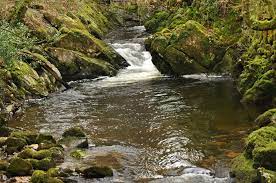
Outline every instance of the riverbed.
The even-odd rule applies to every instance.
[[[242,150],[243,145],[242,138],[246,135],[252,124],[252,120],[248,112],[240,103],[240,97],[231,78],[225,75],[210,75],[202,74],[185,76],[178,78],[169,77],[161,75],[152,63],[150,53],[145,50],[144,41],[148,35],[142,25],[115,31],[106,37],[106,41],[127,60],[130,66],[120,71],[116,77],[103,77],[91,80],[85,80],[69,83],[74,87],[66,91],[53,94],[47,98],[38,100],[31,100],[26,103],[24,114],[11,121],[9,126],[42,132],[47,132],[59,137],[65,129],[74,126],[82,126],[90,139],[90,147],[88,151],[88,157],[81,161],[86,162],[92,161],[112,167],[116,173],[112,180],[129,181],[135,180],[139,181],[172,176],[180,176],[182,167],[201,167],[212,170],[216,176],[221,178],[228,177],[230,160],[239,154]],[[69,158],[62,166],[69,166],[78,162]],[[86,182],[78,178],[82,182]]]

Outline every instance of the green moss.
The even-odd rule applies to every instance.
[[[7,171],[7,169],[9,165],[9,163],[5,160],[0,160],[0,171]]]
[[[62,135],[64,137],[86,137],[85,133],[82,131],[84,130],[79,127],[73,127],[71,128],[70,128],[66,130],[65,131]]]
[[[32,149],[28,148],[24,149],[23,151],[18,154],[18,158],[19,157],[26,159],[31,158],[35,159],[40,160],[47,158],[57,159],[58,160],[63,159],[63,149],[56,147],[52,147],[52,148],[44,150],[36,151]]]
[[[268,127],[264,127],[251,133],[246,140],[246,149],[245,149],[247,157],[252,158],[253,158],[252,153],[255,148],[260,148],[264,147],[268,144],[273,143],[276,139],[276,128],[272,126]]]
[[[276,171],[276,135],[274,138],[274,142],[267,144],[263,147],[259,147],[254,149],[252,155],[253,153],[254,168],[263,167],[269,170]]]
[[[272,109],[271,109],[260,115],[255,121],[255,123],[257,123],[259,127],[263,127],[268,125],[272,123],[276,123],[276,108]]]
[[[167,22],[166,21],[170,14],[168,13],[170,12],[164,11],[160,11],[156,13],[150,18],[150,19],[145,22],[145,26],[148,31],[151,32],[157,32],[163,28],[165,27]]]
[[[31,163],[26,160],[19,158],[15,157],[17,158],[13,158],[10,162],[10,166],[9,164],[7,171],[11,176],[26,176],[31,174],[33,168]]]
[[[42,170],[46,171],[50,169],[50,168],[54,168],[56,165],[55,161],[51,158],[45,158],[41,160],[33,159],[27,159],[25,160],[32,164],[32,167],[36,170]]]
[[[271,70],[267,72],[256,81],[252,87],[245,92],[243,99],[244,102],[249,103],[258,103],[256,104],[264,103],[268,106],[272,104],[271,103],[276,97],[276,84],[275,86],[276,71],[272,70]]]
[[[28,144],[27,143],[26,140],[21,138],[9,137],[6,141],[5,143],[7,147],[6,146],[6,151],[8,154],[12,154],[12,153],[20,151],[22,149],[23,149],[24,146]]]
[[[64,182],[60,180],[60,179],[52,177],[48,175],[47,174],[46,172],[39,170],[35,170],[37,171],[34,171],[31,178],[31,182],[34,183],[62,183]]]
[[[12,132],[10,136],[12,137],[21,138],[26,140],[28,144],[34,144],[35,142],[36,137],[37,139],[37,134],[33,132],[27,131],[14,131],[16,132]]]
[[[39,143],[47,142],[54,143],[55,145],[56,141],[55,139],[52,135],[48,134],[39,134],[37,138],[36,139],[36,143],[40,144]]]
[[[253,168],[253,162],[245,157],[243,154],[241,154],[233,160],[231,168],[231,174],[233,174],[237,181],[238,182],[242,183],[257,182],[258,178],[257,177],[257,170]]]
[[[81,150],[74,150],[76,151],[72,151],[70,154],[70,156],[77,159],[81,159],[85,157],[86,154],[85,151]]]

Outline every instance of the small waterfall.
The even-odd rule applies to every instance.
[[[153,64],[151,60],[152,60],[151,54],[147,51],[145,50],[144,43],[145,38],[141,37],[143,38],[136,38],[129,40],[127,39],[119,42],[111,43],[111,45],[119,54],[125,58],[130,65],[130,66],[125,69],[123,69],[119,72],[117,76],[109,78],[106,78],[106,79],[102,81],[109,86],[112,85],[121,85],[129,83],[136,82],[142,80],[148,80],[160,77],[162,76]],[[135,35],[138,32],[143,33],[146,29],[142,26],[136,26],[138,27],[130,28],[129,32],[130,31],[131,32],[135,31]]]

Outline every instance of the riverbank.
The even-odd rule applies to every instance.
[[[232,176],[236,177],[238,182],[252,182],[256,181],[267,182],[272,182],[276,180],[275,171],[275,157],[275,148],[274,146],[276,138],[275,131],[276,82],[275,63],[275,16],[271,10],[275,8],[271,0],[266,2],[256,0],[248,2],[238,1],[233,2],[225,1],[221,2],[216,0],[205,2],[195,0],[190,3],[182,2],[172,3],[168,9],[157,11],[145,24],[148,31],[154,33],[152,37],[147,40],[147,48],[151,53],[153,57],[153,62],[161,73],[174,76],[199,73],[229,73],[235,78],[237,87],[242,96],[242,103],[246,106],[254,105],[260,108],[259,113],[266,112],[256,119],[255,126],[260,129],[251,133],[246,140],[245,150],[243,154],[233,160]]]

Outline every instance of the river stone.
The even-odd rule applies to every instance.
[[[48,134],[39,134],[36,140],[36,141],[38,144],[41,143],[47,143],[45,142],[50,143],[54,143],[55,145],[56,141],[52,135]]]
[[[64,137],[86,137],[85,133],[83,131],[80,127],[74,127],[70,128],[66,130],[65,131],[62,135]]]
[[[113,172],[112,169],[106,166],[101,167],[95,166],[91,167],[89,167],[82,170],[80,170],[80,174],[81,172],[85,178],[98,178],[111,177],[113,176]]]
[[[33,169],[32,164],[28,161],[21,158],[16,157],[11,160],[10,164],[7,169],[8,174],[12,176],[24,176],[31,175],[32,169]]]

